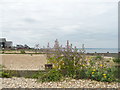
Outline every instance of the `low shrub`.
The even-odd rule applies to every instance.
[[[55,69],[52,69],[46,73],[37,75],[39,81],[44,82],[56,81],[60,81],[62,79],[62,75],[59,70]]]
[[[6,77],[4,78],[8,78],[12,76],[8,73],[3,71],[2,69],[6,67],[2,65],[0,65],[0,77],[2,78]]]
[[[25,54],[26,52],[23,50],[20,51],[21,54]]]
[[[114,69],[113,73],[116,78],[116,79],[120,81],[120,66],[115,66]]]
[[[74,78],[77,79],[86,79],[87,77],[86,73],[87,69],[83,69],[85,68],[81,69],[77,69],[76,71],[76,74]]]
[[[120,58],[115,58],[112,60],[116,63],[120,64]]]
[[[37,73],[36,73],[29,77],[28,76],[25,78],[33,78],[37,79],[43,76],[46,72],[41,72],[41,71]]]
[[[96,55],[95,60],[102,60],[104,58],[101,56],[97,56]]]
[[[114,69],[112,68],[100,68],[96,69],[92,68],[91,68],[87,69],[87,70],[86,74],[89,79],[91,79],[99,81],[108,82],[112,82],[116,80],[114,74],[113,75]]]
[[[10,74],[3,71],[0,71],[0,77],[3,78],[11,78],[12,76]]]

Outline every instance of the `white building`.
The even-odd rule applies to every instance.
[[[12,47],[13,44],[12,41],[6,41],[6,38],[0,38],[0,48],[7,48]]]

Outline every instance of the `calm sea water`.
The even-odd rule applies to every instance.
[[[106,52],[113,53],[118,53],[118,48],[85,48],[87,54],[88,53],[96,53],[94,52],[101,53],[108,53]]]

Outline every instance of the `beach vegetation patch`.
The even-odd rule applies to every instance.
[[[60,45],[59,44],[58,40],[55,40],[55,43],[53,48],[50,48],[49,43],[48,44],[47,49],[45,51],[47,57],[46,57],[48,61],[47,60],[47,64],[52,64],[53,66],[53,68],[48,70],[43,74],[41,73],[35,76],[36,77],[37,77],[39,81],[46,82],[55,81],[59,81],[63,79],[61,78],[66,78],[83,79],[90,79],[98,81],[107,82],[113,82],[117,80],[115,74],[115,67],[112,66],[114,65],[111,65],[108,59],[104,58],[104,56],[87,56],[85,53],[85,51],[84,44],[83,44],[81,49],[79,49],[75,46],[74,48],[67,40],[67,43],[65,47],[64,47]],[[119,60],[115,59],[114,62],[119,62]],[[118,72],[117,70],[116,72]]]
[[[120,58],[115,58],[112,60],[116,63],[120,64]]]

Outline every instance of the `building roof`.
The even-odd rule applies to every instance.
[[[0,42],[6,42],[6,38],[0,38]]]
[[[6,41],[6,43],[12,43],[12,41]]]

